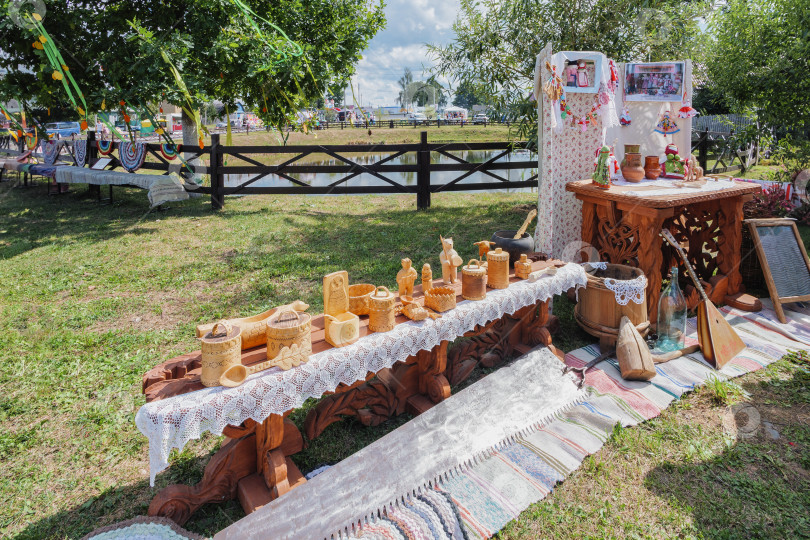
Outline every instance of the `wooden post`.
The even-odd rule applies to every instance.
[[[417,154],[417,164],[418,168],[417,175],[417,210],[423,210],[429,208],[431,203],[430,182],[430,153],[427,140],[427,131],[421,132],[420,148]]]
[[[211,147],[209,163],[209,171],[211,182],[211,205],[213,210],[221,210],[224,206],[224,196],[221,192],[223,185],[223,177],[218,168],[221,166],[222,156],[220,152],[220,134],[213,134],[211,137]]]
[[[98,155],[98,149],[96,143],[96,132],[93,130],[88,130],[87,137],[87,151],[86,166],[91,167],[97,161]],[[95,194],[97,201],[101,201],[100,186],[96,184],[90,184],[88,187],[89,192]]]
[[[702,132],[698,145],[698,161],[700,166],[707,172],[707,165],[708,143],[708,128]]]

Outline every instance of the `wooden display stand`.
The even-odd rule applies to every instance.
[[[574,193],[582,202],[582,240],[596,248],[602,261],[639,267],[649,279],[646,291],[649,320],[655,326],[662,281],[671,266],[678,265],[680,260],[674,250],[664,246],[658,232],[663,228],[669,229],[678,241],[683,245],[712,302],[729,304],[739,309],[754,311],[761,309],[761,302],[745,293],[740,272],[743,210],[743,204],[761,190],[759,185],[737,181],[734,188],[711,192],[649,197],[626,195],[630,191],[658,190],[662,188],[640,186],[612,186],[607,190],[597,188],[587,179],[566,184],[566,190]],[[696,290],[690,286],[685,291],[689,308],[694,308],[701,299]]]
[[[551,333],[557,326],[557,319],[549,314],[547,302],[540,301],[463,334],[471,339],[448,351],[448,341],[443,342],[429,351],[425,350],[377,373],[368,373],[365,379],[350,385],[340,385],[334,393],[322,399],[306,418],[305,429],[308,440],[314,439],[328,426],[346,416],[355,416],[365,425],[375,425],[404,412],[419,414],[451,396],[450,386],[466,379],[478,364],[493,367],[516,353],[523,354],[538,345],[546,345],[562,359],[564,355],[551,344]],[[260,423],[248,420],[239,426],[227,426],[223,432],[229,439],[207,464],[203,478],[196,486],[170,485],[159,492],[149,506],[148,515],[167,517],[181,525],[203,504],[238,498],[246,513],[250,513],[306,481],[289,456],[303,450],[304,440],[298,428],[286,417],[291,411],[282,415],[272,415]],[[203,389],[200,379],[200,352],[196,351],[162,363],[143,375],[143,389],[147,403]],[[312,353],[321,352],[332,347],[324,340],[324,317],[320,315],[312,319]],[[261,346],[242,352],[242,363],[249,366],[265,360],[266,346]],[[564,264],[559,261],[533,262],[533,270]],[[361,317],[360,338],[369,334],[367,317]],[[461,282],[451,284],[461,302]],[[421,287],[415,287],[414,298],[423,297]],[[396,324],[407,322],[407,317],[397,315]],[[511,274],[511,282],[520,281]]]

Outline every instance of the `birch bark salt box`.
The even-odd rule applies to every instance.
[[[502,248],[497,248],[493,251],[488,252],[487,257],[487,283],[489,287],[497,289],[504,289],[508,287],[509,283],[509,275],[510,271],[509,258],[509,253],[502,250]]]
[[[306,313],[302,313],[292,310],[285,310],[276,313],[267,320],[267,360],[274,361],[273,365],[287,370],[306,362],[312,352],[311,333],[311,316]]]
[[[487,278],[486,274],[487,270],[481,264],[477,259],[471,259],[466,266],[462,266],[462,297],[466,300],[470,300],[474,301],[486,298],[486,284]]]
[[[380,285],[369,298],[369,330],[375,332],[384,332],[392,330],[395,325],[395,318],[396,314],[395,305],[396,295],[390,292],[388,288]]]
[[[220,386],[220,377],[225,370],[233,365],[241,364],[241,327],[231,325],[226,321],[218,321],[209,332],[201,338],[201,383],[207,387]]]
[[[521,254],[520,259],[514,263],[515,271],[515,275],[520,279],[528,279],[529,275],[532,271],[532,262],[528,260],[526,254]]]

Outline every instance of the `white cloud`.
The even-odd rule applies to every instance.
[[[356,95],[359,89],[364,105],[393,105],[399,92],[397,81],[402,75],[406,67],[410,68],[416,78],[427,77],[422,68],[433,64],[428,57],[426,43],[445,44],[453,39],[452,25],[456,18],[459,6],[458,0],[389,0],[385,8],[387,28],[380,32],[370,43],[357,67],[357,73],[353,80]],[[347,88],[347,100],[352,99]]]

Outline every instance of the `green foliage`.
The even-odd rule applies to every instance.
[[[403,106],[414,104],[421,107],[431,104],[442,106],[447,103],[447,97],[441,84],[433,78],[428,79],[428,81],[415,81],[411,69],[406,66],[403,76],[397,81],[401,89],[396,101]]]
[[[729,380],[720,379],[712,375],[706,382],[706,388],[714,401],[719,404],[724,405],[731,405],[741,400],[743,396],[743,390],[739,385]]]
[[[555,50],[597,50],[618,61],[667,60],[690,57],[694,48],[700,45],[697,18],[710,4],[706,1],[683,3],[672,0],[622,0],[609,2],[605,0],[588,0],[581,2],[552,2],[541,0],[461,0],[460,14],[454,24],[455,40],[446,46],[432,45],[428,47],[436,63],[432,73],[470,87],[479,98],[493,105],[496,117],[504,116],[516,125],[515,137],[535,142],[537,125],[536,103],[530,99],[536,56],[548,42]]]
[[[312,103],[330,89],[340,88],[351,75],[363,49],[384,23],[381,0],[345,0],[337,3],[317,0],[250,0],[249,8],[277,26],[304,51],[299,57],[283,53],[289,48],[283,36],[270,25],[256,18],[251,22],[233,0],[165,0],[159,3],[145,0],[110,0],[66,2],[59,0],[45,0],[47,11],[42,22],[63,54],[92,111],[98,110],[105,99],[108,108],[117,106],[119,101],[152,103],[164,100],[181,106],[185,97],[160,54],[165,52],[180,72],[196,107],[216,99],[232,107],[236,101],[243,101],[248,109],[257,110],[267,124],[285,125],[296,111]],[[1,66],[10,72],[0,82],[0,99],[35,100],[41,106],[58,106],[67,98],[51,78],[42,53],[31,46],[36,36],[14,24],[10,17],[0,19]],[[0,10],[5,12],[10,0],[0,0]]]
[[[453,101],[453,105],[471,110],[473,106],[481,103],[481,99],[477,93],[474,84],[467,80],[462,80],[456,89]]]
[[[712,37],[703,51],[708,83],[730,103],[735,112],[749,111],[755,114],[764,126],[782,131],[810,129],[810,102],[806,99],[810,89],[810,73],[806,61],[810,54],[810,0],[730,0],[710,17],[708,35]]]

